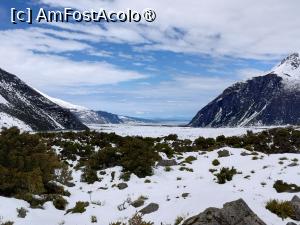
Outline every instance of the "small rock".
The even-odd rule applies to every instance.
[[[189,193],[183,193],[182,196],[184,198],[188,197],[189,195]]]
[[[285,225],[297,225],[297,224],[293,222],[289,222]]]
[[[163,166],[165,167],[170,166],[174,166],[179,164],[175,161],[177,160],[171,159],[173,160],[160,160],[157,165],[158,166]]]
[[[230,156],[230,152],[227,150],[221,150],[217,152],[218,154],[218,156],[219,158],[224,157],[229,157]]]
[[[143,215],[152,213],[158,210],[159,209],[159,205],[155,203],[151,203],[145,207],[139,211],[139,212],[143,214]]]
[[[121,190],[125,189],[129,186],[125,183],[120,183],[116,186]]]

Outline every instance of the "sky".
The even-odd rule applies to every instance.
[[[33,87],[51,96],[96,110],[106,111],[119,114],[145,118],[182,119],[189,120],[204,106],[216,97],[227,87],[238,81],[243,81],[254,76],[262,75],[271,70],[284,57],[293,52],[300,52],[300,33],[299,0],[225,0],[125,0],[31,0],[27,1],[15,0],[0,0],[0,68],[16,75]],[[11,19],[11,7],[21,11],[31,7],[34,15],[41,9],[62,11],[67,7],[80,11],[89,10],[125,11],[129,9],[141,12],[148,7],[156,12],[156,20],[151,23],[143,20],[139,23],[75,22],[33,22],[33,24],[22,23],[12,24]]]

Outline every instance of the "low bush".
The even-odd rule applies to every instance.
[[[56,196],[53,201],[53,204],[56,209],[61,210],[65,210],[66,208],[67,203],[68,205],[68,201],[66,200],[61,196]]]
[[[216,159],[212,161],[212,165],[215,166],[221,165],[220,164],[220,163],[218,159]]]
[[[273,200],[269,200],[266,205],[266,209],[267,209],[278,216],[283,219],[289,218],[293,218],[295,213],[293,207],[289,201],[283,201]]]
[[[82,213],[86,211],[86,207],[90,206],[89,205],[89,203],[87,202],[78,201],[78,203],[77,201],[75,207],[67,210],[67,213],[74,213],[72,214],[78,213]]]
[[[217,181],[219,184],[223,184],[227,182],[225,181],[231,181],[233,177],[233,176],[237,174],[237,170],[234,167],[230,168],[232,169],[228,168],[222,167],[224,168],[221,168],[220,172],[214,175],[217,177]]]
[[[275,188],[278,193],[284,193],[282,192],[293,193],[300,192],[300,186],[298,186],[295,184],[289,184],[285,182],[282,181],[282,180],[278,180],[274,183],[273,188]]]

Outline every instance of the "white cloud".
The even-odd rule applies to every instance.
[[[236,73],[238,77],[239,78],[243,80],[247,80],[252,78],[254,77],[261,76],[267,74],[267,71],[264,71],[256,69],[250,68],[245,68],[247,69],[243,69],[236,71]]]
[[[43,29],[31,29],[23,30],[12,30],[0,31],[0,42],[5,44],[0,45],[1,67],[6,70],[19,76],[19,77],[35,87],[43,90],[58,89],[62,89],[65,87],[76,87],[84,85],[91,85],[114,84],[130,80],[146,78],[146,76],[137,72],[121,69],[114,65],[104,62],[76,61],[69,58],[57,55],[57,53],[76,53],[78,51],[89,51],[93,48],[91,46],[82,42],[72,40],[55,38],[45,34]]]
[[[272,59],[280,57],[288,53],[300,50],[300,31],[298,28],[300,21],[299,12],[300,2],[297,0],[265,0],[253,2],[252,0],[230,0],[226,1],[212,0],[188,0],[184,1],[178,0],[153,0],[150,2],[146,0],[130,0],[126,1],[118,0],[111,1],[101,0],[88,0],[84,1],[74,0],[41,0],[39,1],[52,6],[69,7],[74,7],[80,9],[95,9],[105,8],[109,10],[123,10],[130,8],[141,11],[145,8],[152,8],[156,10],[157,15],[157,19],[154,23],[141,25],[133,24],[108,24],[105,30],[94,24],[86,27],[82,25],[62,25],[71,29],[83,32],[97,34],[109,41],[148,44],[138,47],[148,50],[167,50],[177,52],[217,55],[227,55],[244,58],[267,59]]]
[[[81,95],[82,101],[81,103],[88,107],[96,109],[102,109],[121,114],[138,116],[137,111],[143,111],[145,117],[157,117],[161,116],[168,117],[176,117],[180,115],[190,116],[191,117],[202,107],[218,95],[228,86],[232,84],[235,80],[224,79],[217,77],[203,77],[199,75],[176,75],[170,81],[161,82],[156,85],[148,85],[147,83],[141,82],[133,89],[129,89],[119,86],[115,88],[103,88],[97,91],[105,94],[101,95],[95,91],[94,95],[99,97],[97,102],[94,102],[90,96],[91,94],[90,90],[83,90],[86,88],[82,88],[78,94]],[[87,93],[87,97],[83,95]]]

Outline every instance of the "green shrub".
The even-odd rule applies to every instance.
[[[181,216],[178,216],[175,220],[174,225],[178,225],[185,219]]]
[[[11,221],[1,222],[0,220],[1,224],[0,225],[13,225],[15,223]]]
[[[193,169],[192,168],[184,167],[180,167],[179,170],[182,171],[193,172]]]
[[[86,207],[90,206],[89,205],[89,203],[87,202],[78,201],[77,203],[76,201],[76,204],[74,208],[70,209],[67,210],[67,213],[71,213],[70,212],[74,214],[77,213],[82,213],[86,211]]]
[[[92,184],[98,181],[99,181],[98,174],[97,176],[97,171],[96,171],[89,167],[85,167],[81,176],[81,181],[84,182],[89,183],[87,184]]]
[[[97,223],[97,217],[95,216],[91,216],[91,223]]]
[[[124,181],[128,182],[130,180],[131,174],[130,172],[124,172],[120,175],[120,179],[122,179]]]
[[[0,195],[10,197],[20,196],[26,193],[29,193],[37,195],[46,193],[47,189],[45,186],[48,182],[55,179],[55,171],[60,168],[62,168],[62,164],[57,156],[47,144],[39,136],[26,133],[22,133],[16,128],[12,128],[8,129],[3,129],[0,134]]]
[[[234,175],[238,174],[237,173],[236,169],[233,166],[231,169],[223,167],[224,168],[221,168],[220,172],[214,175],[217,177],[217,181],[219,184],[223,184],[227,182],[225,181],[231,181]]]
[[[295,213],[293,207],[289,201],[283,201],[273,200],[269,200],[266,205],[266,209],[267,209],[278,216],[283,219],[289,218],[293,218]]]
[[[282,181],[282,180],[278,180],[274,183],[273,188],[275,188],[278,193],[288,192],[289,193],[293,193],[300,192],[300,186],[298,186],[295,184],[289,184],[285,182]]]
[[[165,172],[169,172],[173,170],[172,169],[170,166],[166,166],[164,169]]]
[[[53,201],[53,204],[56,209],[60,210],[64,210],[66,209],[66,205],[68,204],[67,200],[66,200],[61,196],[56,196]]]
[[[212,162],[213,167],[214,166],[216,166],[220,165],[220,163],[218,159],[214,159]]]
[[[192,164],[193,161],[197,160],[197,158],[193,156],[189,156],[186,158],[185,159],[183,162],[184,163]]]

